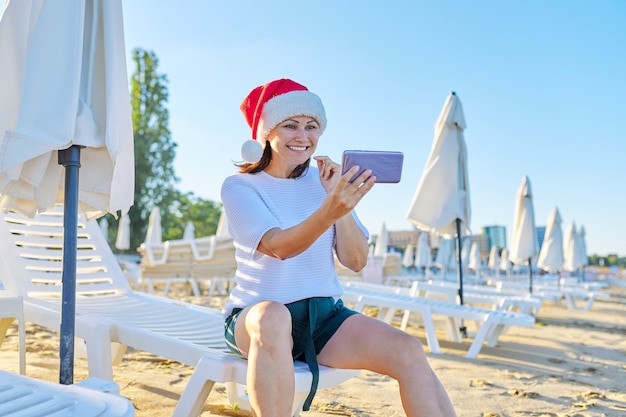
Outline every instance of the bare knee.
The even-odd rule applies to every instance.
[[[390,362],[392,362],[392,368],[398,373],[409,372],[413,372],[425,367],[430,367],[427,361],[426,355],[422,343],[412,335],[402,332],[396,335],[397,340],[394,341],[395,346],[399,347],[398,349],[394,350],[393,355],[390,355]]]
[[[259,344],[260,346],[269,347],[277,345],[285,345],[290,346],[291,340],[291,316],[289,310],[282,304],[275,302],[262,302],[252,307],[246,318],[245,323],[251,342]]]

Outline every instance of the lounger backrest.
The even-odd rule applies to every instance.
[[[16,213],[0,213],[0,278],[5,287],[18,293],[25,297],[61,297],[63,264],[63,209],[59,206],[47,212],[38,214],[32,219]],[[131,290],[117,262],[96,221],[86,222],[83,216],[79,216],[78,222],[76,292],[77,297],[109,293],[122,293]]]
[[[197,278],[230,277],[234,276],[236,268],[235,251],[232,238],[218,238],[214,235],[190,240],[172,240],[156,244],[142,244],[138,250],[142,256],[140,264],[142,276],[148,278]]]

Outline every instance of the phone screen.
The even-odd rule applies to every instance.
[[[403,153],[392,151],[374,151],[352,150],[347,150],[343,152],[342,161],[342,175],[354,165],[358,165],[361,170],[350,180],[351,182],[361,173],[367,169],[372,170],[372,175],[376,177],[376,183],[398,183],[401,177],[403,162]]]

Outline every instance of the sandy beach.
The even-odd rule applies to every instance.
[[[441,342],[442,355],[428,354],[430,362],[450,394],[459,417],[506,417],[529,416],[579,417],[626,416],[626,286],[613,285],[601,291],[611,294],[609,299],[597,299],[590,311],[571,311],[565,306],[544,303],[533,328],[512,328],[500,337],[500,344],[495,348],[484,347],[476,359],[464,358],[469,343]],[[194,369],[141,351],[129,350],[121,364],[115,366],[114,375],[123,395],[133,402],[138,417],[169,417]],[[343,416],[403,416],[396,382],[378,374],[362,371],[357,377],[341,385],[319,391],[309,412],[302,413],[302,417]],[[58,334],[27,323],[27,375],[47,380],[58,382]],[[223,384],[216,384],[201,416],[251,416],[248,412],[234,409],[227,401]],[[0,369],[17,372],[17,332],[15,325],[9,329],[6,340],[0,347]],[[218,297],[192,297],[180,295],[180,299],[217,308],[224,300]],[[77,357],[75,364],[75,382],[87,377],[86,360]],[[409,331],[425,343],[423,328],[411,327]]]

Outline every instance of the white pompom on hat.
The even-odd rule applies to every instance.
[[[252,140],[245,141],[242,147],[242,156],[245,161],[252,163],[256,162],[261,158],[269,133],[279,124],[290,117],[299,116],[306,116],[314,118],[320,125],[320,134],[324,132],[327,123],[324,109],[321,99],[315,94],[311,92],[304,86],[289,79],[279,79],[257,87],[251,91],[241,104],[240,108],[246,120],[252,131]]]

